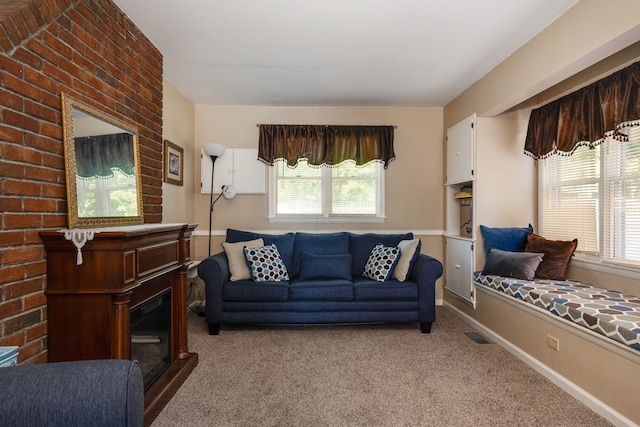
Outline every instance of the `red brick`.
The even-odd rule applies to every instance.
[[[25,266],[26,268],[25,277],[30,278],[28,277],[33,277],[40,276],[46,273],[46,260],[30,263]],[[28,243],[28,238],[27,241]]]
[[[12,18],[4,18],[0,23],[6,32],[9,39],[13,45],[17,45],[23,40]]]
[[[42,251],[41,246],[25,246],[23,247],[8,247],[3,250],[3,263],[8,264],[14,264],[21,263],[38,260],[42,258]]]
[[[19,48],[14,54],[13,57],[18,60],[35,69],[39,70],[42,68],[43,62],[41,58],[35,54],[23,48]]]
[[[18,212],[22,211],[22,199],[17,197],[12,197],[0,196],[0,211],[7,212]],[[2,246],[9,244],[2,238]],[[1,233],[0,232],[0,237],[4,237]],[[20,239],[20,243],[22,243],[22,239]]]
[[[31,180],[43,181],[52,182],[59,182],[60,171],[47,168],[30,166],[26,166],[25,171],[25,178]],[[41,200],[40,198],[35,200]]]
[[[44,346],[42,340],[37,340],[29,342],[19,348],[18,358],[19,364],[26,360],[38,354],[44,350]]]
[[[5,158],[9,160],[29,163],[34,164],[41,164],[41,160],[42,158],[41,153],[28,147],[11,144],[5,144]]]
[[[49,213],[57,211],[57,203],[55,200],[38,198],[39,199],[28,198],[24,198],[24,212],[40,212]]]
[[[23,111],[23,98],[17,95],[2,88],[0,88],[0,104],[6,107],[19,111]]]
[[[41,89],[46,90],[52,93],[59,93],[58,84],[48,76],[30,67],[25,67],[24,73],[24,77],[25,81],[29,82],[37,86]]]
[[[8,74],[4,74],[4,87],[17,93],[29,98],[36,100],[40,100],[41,96],[41,90],[36,86],[28,83],[21,79],[19,79]]]
[[[23,73],[23,64],[15,59],[11,58],[12,57],[3,56],[2,63],[1,61],[0,69],[4,70],[12,75],[22,79]]]
[[[57,119],[57,112],[50,108],[42,105],[41,103],[35,103],[29,100],[25,100],[25,113],[40,119],[55,123]]]
[[[42,196],[47,197],[54,197],[62,198],[66,197],[66,187],[55,183],[44,183],[42,186]]]
[[[25,243],[24,234],[22,231],[0,231],[0,241],[2,246],[15,246],[20,245]],[[0,204],[1,206],[1,201]]]
[[[17,314],[21,312],[22,308],[22,302],[18,299],[7,301],[0,304],[0,318],[6,318]],[[5,335],[7,332],[5,329]]]
[[[47,302],[44,292],[40,292],[35,294],[26,296],[24,298],[24,310],[28,310],[39,307],[45,306]]]
[[[25,295],[35,293],[44,290],[44,281],[41,277],[39,278],[33,278],[28,280],[24,280],[18,283],[11,284],[5,285],[5,295],[6,299],[12,299],[21,297]]]
[[[66,72],[54,65],[49,63],[44,63],[44,73],[61,84],[69,87],[72,83],[72,77]]]
[[[59,228],[68,226],[68,219],[66,215],[58,214],[60,215],[43,215],[43,227],[51,228],[52,227]]]
[[[5,179],[4,184],[4,195],[20,195],[41,196],[41,184],[35,182],[23,181],[21,180]]]
[[[62,140],[63,136],[63,132],[62,128],[59,124],[45,123],[41,123],[40,133],[55,139]]]
[[[32,326],[26,329],[26,341],[32,341],[37,339],[44,338],[47,334],[47,322],[43,322]]]
[[[42,226],[42,216],[38,214],[5,214],[5,229],[37,228]]]
[[[56,66],[58,62],[59,56],[51,47],[41,43],[38,39],[32,38],[27,45],[30,50],[35,54],[45,61],[45,65],[49,63]]]
[[[24,344],[25,342],[25,334],[20,332],[0,337],[0,346],[20,346]]]

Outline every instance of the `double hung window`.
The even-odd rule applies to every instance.
[[[370,162],[362,166],[357,166],[353,160],[347,160],[332,166],[309,166],[306,160],[300,160],[294,168],[287,166],[286,161],[277,160],[271,168],[270,217],[275,219],[317,220],[322,219],[339,221],[353,218],[363,220],[377,220],[384,217],[384,174],[383,164],[379,162]]]
[[[627,128],[629,132],[628,141],[611,136],[605,137],[603,142],[595,147],[580,146],[569,156],[554,155],[540,161],[539,223],[540,233],[548,238],[562,240],[578,239],[577,253],[604,262],[629,265],[640,268],[640,125]]]

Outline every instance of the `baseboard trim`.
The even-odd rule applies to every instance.
[[[603,417],[616,426],[621,427],[639,427],[638,425],[580,387],[519,348],[512,343],[466,314],[448,302],[444,301],[443,305],[461,318],[466,322],[488,336],[495,342],[559,387]]]

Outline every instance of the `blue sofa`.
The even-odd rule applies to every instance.
[[[198,274],[205,282],[206,318],[210,335],[217,335],[223,324],[314,324],[337,323],[382,323],[419,322],[422,333],[429,333],[435,318],[435,282],[443,274],[442,264],[437,260],[420,252],[420,246],[412,253],[406,280],[391,279],[381,282],[362,276],[372,250],[378,244],[395,248],[400,242],[414,239],[413,233],[393,234],[335,232],[331,233],[289,233],[274,235],[227,229],[226,243],[235,243],[261,239],[265,245],[275,244],[288,273],[289,280],[258,282],[251,280],[232,280],[227,253],[221,252],[205,259],[198,265]]]
[[[113,360],[89,360],[51,363],[0,368],[0,426],[8,426],[39,427],[44,426],[59,427],[142,427],[144,420],[144,392],[142,375],[137,361],[111,359]]]

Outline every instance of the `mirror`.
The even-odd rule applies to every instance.
[[[82,102],[62,93],[62,109],[68,217],[68,229],[79,228],[143,224],[142,199],[137,129],[134,127]]]

